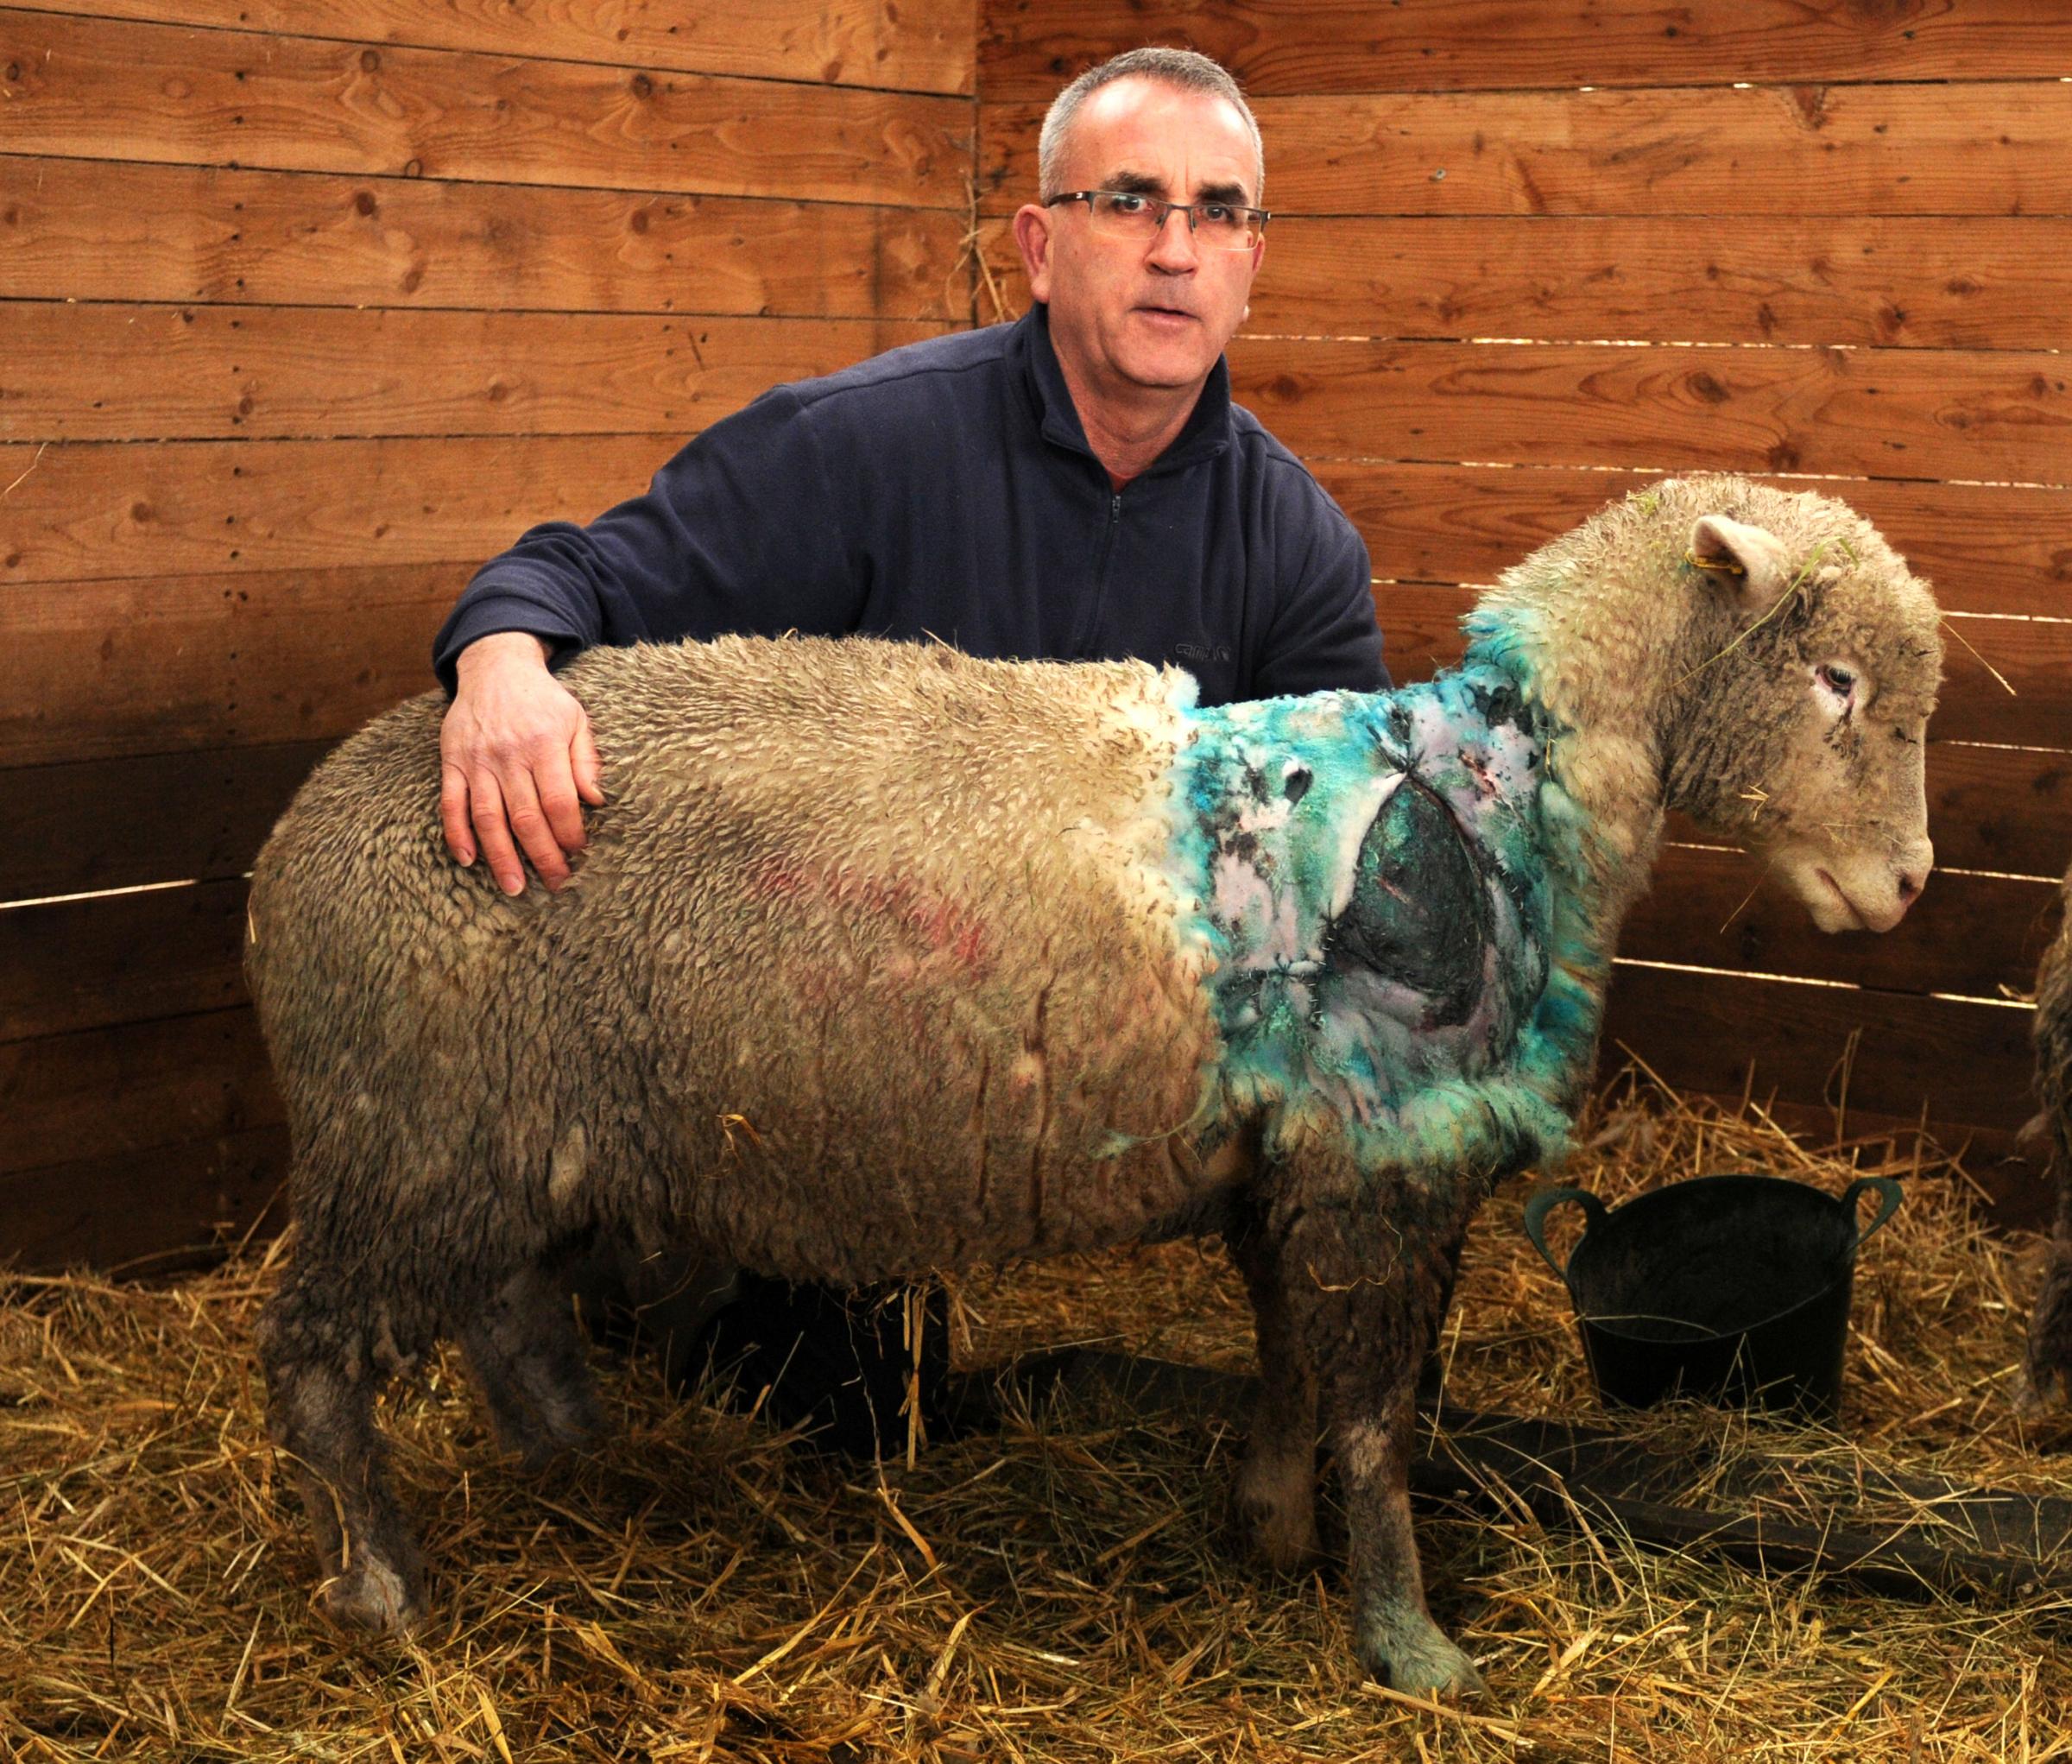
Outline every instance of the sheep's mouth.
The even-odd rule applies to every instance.
[[[1815,872],[1816,878],[1824,884],[1848,914],[1851,922],[1848,928],[1860,930],[1869,930],[1868,921],[1835,878],[1825,868],[1816,867]]]

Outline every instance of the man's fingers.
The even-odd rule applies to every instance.
[[[524,876],[506,817],[502,795],[494,774],[479,768],[469,779],[470,817],[483,856],[496,883],[507,894],[515,895],[523,891]]]
[[[563,850],[542,806],[533,775],[515,769],[501,780],[510,831],[542,880],[550,888],[557,888],[567,881],[570,873]],[[515,893],[519,889],[507,887],[506,892]]]
[[[457,694],[441,724],[441,825],[449,847],[458,862],[485,861],[498,887],[514,895],[526,888],[525,859],[547,887],[559,888],[571,876],[566,855],[585,845],[582,799],[595,800],[600,769],[579,704],[547,673],[541,642],[520,634],[516,645],[504,643],[502,633],[478,640],[462,654]]]
[[[584,800],[594,806],[602,806],[605,800],[601,779],[601,760],[595,744],[587,715],[579,712],[579,720],[571,747],[571,756],[577,787]]]
[[[475,862],[476,846],[470,828],[468,814],[470,796],[465,774],[459,767],[448,762],[441,767],[440,819],[445,839],[453,860],[464,867]]]
[[[536,756],[532,777],[540,807],[559,853],[574,852],[587,844],[577,779],[572,770],[570,749],[565,746],[549,744]]]

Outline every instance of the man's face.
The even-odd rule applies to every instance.
[[[1192,233],[1184,217],[1174,212],[1151,241],[1104,236],[1095,231],[1088,204],[1077,202],[1048,207],[1026,205],[1016,214],[1015,229],[1035,297],[1048,303],[1052,340],[1069,371],[1096,396],[1129,397],[1137,389],[1198,388],[1241,322],[1264,241],[1243,251],[1216,249]],[[1127,189],[1186,203],[1214,199],[1256,206],[1258,170],[1251,136],[1236,109],[1219,97],[1134,77],[1102,87],[1082,107],[1067,137],[1063,189]]]

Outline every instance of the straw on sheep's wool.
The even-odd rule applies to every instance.
[[[1009,1410],[1002,1425],[874,1470],[817,1461],[761,1425],[673,1398],[649,1362],[607,1374],[614,1427],[592,1454],[540,1477],[495,1452],[458,1363],[439,1361],[392,1402],[405,1493],[432,1521],[440,1621],[413,1645],[344,1636],[313,1610],[310,1548],[264,1433],[250,1325],[275,1274],[270,1255],[167,1287],[0,1278],[0,1758],[487,1764],[564,1758],[624,1764],[1115,1764],[1163,1758],[1246,1764],[2046,1764],[2072,1757],[2072,1607],[2049,1591],[1909,1602],[1641,1546],[1608,1525],[1549,1529],[1497,1482],[1480,1510],[1420,1519],[1437,1609],[1483,1665],[1492,1697],[1475,1711],[1418,1710],[1364,1684],[1345,1646],[1345,1596],[1333,1572],[1286,1581],[1245,1566],[1214,1521],[1236,1445],[1223,1429],[1101,1400]],[[1603,1424],[1709,1467],[1709,1486],[1762,1483],[1766,1510],[1809,1523],[1898,1470],[2072,1498],[2072,1429],[2016,1420],[2007,1398],[2043,1243],[1986,1234],[1957,1172],[1867,1146],[1812,1150],[1787,1140],[1753,1107],[1735,1116],[1633,1079],[1582,1124],[1569,1177],[1615,1202],[1657,1183],[1721,1167],[1766,1167],[1838,1190],[1853,1173],[1880,1167],[1907,1180],[1909,1200],[1860,1269],[1841,1425],[1802,1429],[1693,1407],[1606,1417],[1594,1404],[1565,1296],[1517,1229],[1521,1189],[1500,1194],[1472,1235],[1442,1350],[1453,1403]],[[1019,1266],[963,1282],[966,1365],[1076,1339],[1240,1369],[1251,1362],[1248,1305],[1222,1257],[1180,1244]],[[1930,1508],[1875,1516],[1931,1537],[1941,1521]]]

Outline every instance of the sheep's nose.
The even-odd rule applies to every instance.
[[[1917,870],[1901,870],[1897,877],[1897,893],[1902,916],[1907,911],[1921,893],[1925,884],[1928,870],[1924,868]]]

